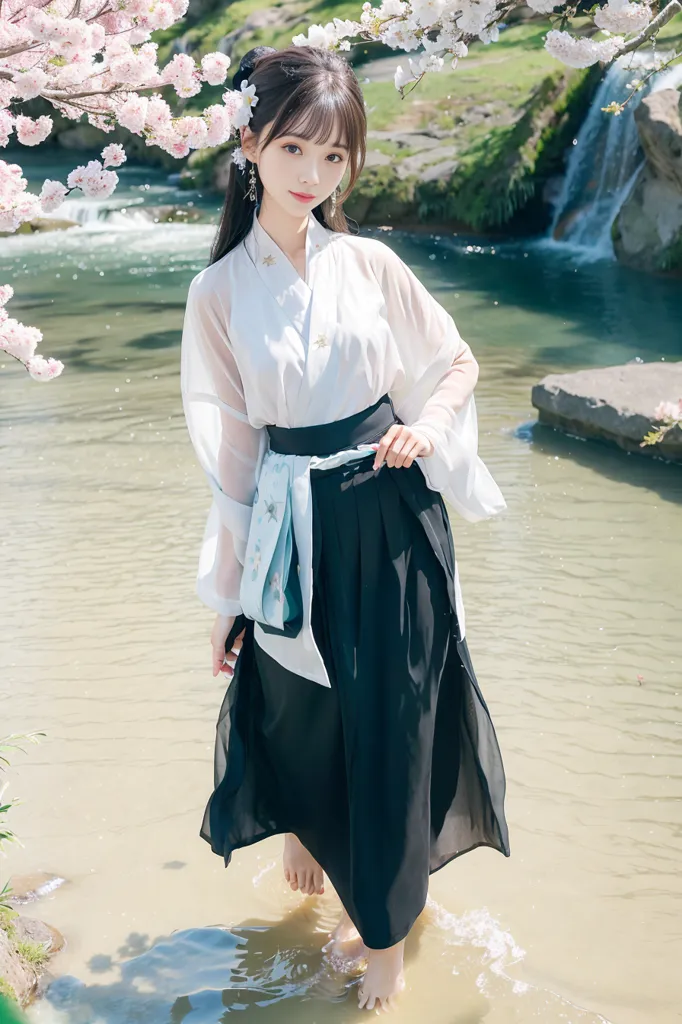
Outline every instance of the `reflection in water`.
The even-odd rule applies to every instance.
[[[42,387],[6,361],[1,373],[0,463],[3,560],[0,584],[5,642],[0,648],[0,713],[5,731],[45,730],[47,737],[12,770],[13,826],[24,842],[5,863],[8,871],[50,870],[69,881],[29,911],[56,924],[69,942],[52,967],[60,977],[30,1013],[34,1024],[217,1022],[234,1010],[309,1024],[360,1020],[354,979],[330,968],[319,952],[338,909],[333,897],[303,898],[289,891],[281,875],[279,836],[238,853],[227,871],[197,834],[211,786],[213,735],[225,683],[211,677],[208,641],[212,616],[192,594],[196,561],[210,496],[187,439],[179,393],[178,347],[187,284],[207,260],[212,231],[205,226],[160,225],[152,229],[85,227],[63,233],[6,240],[0,270],[17,288],[12,314],[45,330],[44,352],[67,364],[60,379]],[[448,308],[482,364],[477,400],[483,454],[510,505],[500,519],[473,525],[453,516],[472,653],[505,755],[512,858],[476,850],[432,876],[429,905],[408,941],[408,987],[394,1020],[443,1024],[612,1021],[616,1024],[673,1024],[679,1010],[680,831],[680,605],[682,476],[677,468],[534,427],[529,388],[544,374],[587,365],[681,357],[678,286],[603,263],[578,269],[544,246],[478,246],[458,237],[394,236],[390,240]],[[159,187],[151,202],[169,201]]]

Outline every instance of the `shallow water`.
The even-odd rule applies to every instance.
[[[211,677],[208,640],[213,616],[193,595],[194,572],[210,495],[186,434],[179,393],[178,362],[182,314],[188,281],[206,262],[212,232],[208,226],[94,224],[70,232],[3,240],[0,279],[16,286],[10,313],[45,331],[41,351],[67,363],[61,379],[41,386],[6,359],[1,374],[0,446],[3,642],[0,648],[0,733],[44,729],[47,737],[14,757],[9,794],[22,799],[11,819],[25,846],[13,849],[0,874],[47,870],[68,881],[28,911],[63,931],[69,946],[52,964],[58,979],[29,1015],[35,1023],[216,1023],[233,1010],[311,1024],[360,1020],[354,979],[327,968],[319,950],[338,910],[332,897],[304,898],[289,891],[281,877],[279,836],[238,853],[227,871],[197,834],[212,782],[213,731],[225,684]],[[529,388],[547,372],[626,361],[682,358],[679,285],[601,263],[581,267],[557,246],[478,246],[454,235],[404,237],[394,232],[391,241],[451,312],[482,365],[477,395],[482,453],[510,506],[497,520],[471,525],[452,515],[466,608],[468,645],[505,755],[511,858],[478,848],[433,875],[428,906],[407,941],[408,987],[393,1020],[434,1022],[669,1024],[680,1019],[681,662],[682,476],[680,469],[535,427]]]

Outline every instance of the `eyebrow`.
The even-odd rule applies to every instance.
[[[293,138],[300,139],[303,141],[315,141],[308,139],[298,135],[294,132],[287,134],[281,137],[285,139],[288,138]],[[349,147],[344,143],[333,143],[330,148],[339,148],[349,152]],[[329,143],[317,143],[320,145],[329,145]]]

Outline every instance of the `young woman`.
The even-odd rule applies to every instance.
[[[210,263],[190,284],[182,341],[182,392],[189,433],[214,495],[200,556],[196,593],[218,614],[212,632],[213,672],[232,678],[217,723],[214,787],[200,833],[228,865],[233,851],[275,834],[285,834],[284,875],[294,891],[322,893],[325,872],[345,909],[326,949],[338,951],[361,945],[368,965],[358,992],[360,1007],[388,1009],[403,986],[403,940],[425,905],[429,875],[475,846],[489,846],[509,857],[504,770],[495,731],[469,659],[455,554],[444,498],[468,521],[495,515],[506,503],[478,455],[474,395],[479,367],[450,316],[386,243],[350,233],[342,207],[364,163],[366,123],[363,97],[354,73],[341,55],[307,46],[279,50],[261,46],[244,56],[232,84],[252,97],[249,123],[241,126],[241,150],[230,171],[225,204]]]

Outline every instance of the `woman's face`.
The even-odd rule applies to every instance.
[[[349,154],[345,147],[332,146],[332,141],[338,137],[335,130],[331,133],[328,141],[324,144],[304,139],[294,134],[287,135],[274,139],[264,148],[256,143],[254,134],[246,126],[242,138],[242,148],[247,158],[257,164],[258,173],[267,196],[290,215],[297,217],[307,213],[330,196],[342,179],[348,165]],[[261,139],[265,139],[272,122],[262,128]],[[295,193],[302,194],[307,198],[299,199]]]

